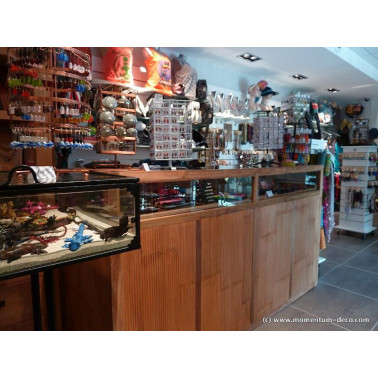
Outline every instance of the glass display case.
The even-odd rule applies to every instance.
[[[60,174],[54,183],[48,184],[35,183],[31,174],[17,174],[5,185],[7,174],[0,173],[1,184],[0,189],[0,278],[14,276],[64,264],[127,251],[140,248],[139,211],[139,183],[137,178],[121,178],[105,174],[95,174],[69,173]]]
[[[264,199],[279,195],[287,194],[291,193],[300,192],[311,190],[317,190],[317,173],[308,173],[304,172],[302,173],[294,173],[279,175],[265,175],[259,176],[258,189],[258,193],[259,199]]]
[[[252,177],[233,177],[231,178],[207,179],[202,179],[173,182],[162,182],[141,184],[141,195],[140,210],[141,214],[156,213],[175,209],[207,207],[206,208],[225,206],[234,206],[252,201],[251,197],[252,191]]]

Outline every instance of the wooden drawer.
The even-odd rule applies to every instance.
[[[32,303],[31,286],[29,278],[23,277],[0,282],[0,330],[30,330],[33,318]]]

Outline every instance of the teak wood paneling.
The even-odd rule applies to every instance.
[[[201,220],[201,306],[200,310],[201,330],[245,330],[250,328],[252,289],[252,273],[253,210],[248,210]]]
[[[6,280],[0,282],[0,300],[1,304],[0,309],[0,330],[30,330],[34,329],[30,278],[27,276]]]
[[[296,208],[294,220],[294,246],[292,254],[292,269],[291,292],[291,297],[294,299],[309,290],[317,284],[319,247],[320,243],[320,233],[318,231],[320,223],[320,197],[312,197],[303,199],[296,200]]]
[[[290,293],[290,280],[291,260],[293,232],[293,217],[295,202],[291,202],[264,207],[256,209],[256,216],[254,236],[254,262],[253,260],[254,284],[253,323],[257,323],[261,321],[263,317],[273,313],[288,301]]]
[[[142,249],[111,257],[112,261],[112,284],[114,329],[121,330],[195,330],[196,257],[196,222],[192,221],[183,223],[142,229],[141,236]]]
[[[60,303],[62,310],[62,327],[66,330],[113,330],[112,317],[112,302],[110,282],[110,261],[108,257],[98,259],[66,266],[58,269],[59,273]]]

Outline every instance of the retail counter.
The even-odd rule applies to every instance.
[[[160,171],[106,170],[107,174],[140,178],[140,228],[141,248],[131,251],[59,268],[54,270],[56,328],[71,330],[246,330],[256,328],[262,321],[263,317],[272,315],[316,285],[319,249],[322,166],[276,168]],[[18,321],[20,330],[32,328],[30,282],[27,278],[0,282],[0,300],[6,306],[0,307],[0,329],[9,329],[9,316],[22,308],[22,317]]]
[[[305,293],[317,284],[322,172],[323,166],[294,167],[229,170],[169,171],[150,172],[121,170],[107,172],[117,175],[139,177],[141,184],[141,214],[141,233],[141,249],[122,254],[59,269],[61,324],[63,329],[166,330],[246,330],[254,328],[261,323],[264,316],[270,316]]]

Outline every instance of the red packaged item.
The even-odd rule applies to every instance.
[[[133,84],[133,80],[132,69],[133,60],[132,53],[133,49],[129,47],[109,47],[106,54],[103,59],[103,70],[105,79],[112,82],[124,84]]]
[[[147,56],[145,63],[147,70],[148,78],[145,87],[155,90],[156,92],[170,96],[173,94],[171,88],[171,62],[169,58],[165,55],[159,52],[152,48],[146,48]]]

